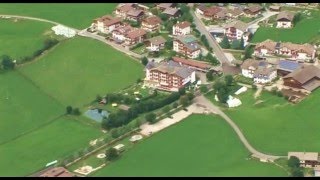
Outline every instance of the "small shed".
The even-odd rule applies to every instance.
[[[119,144],[113,147],[113,148],[120,152],[123,151],[124,151],[124,145],[123,144]]]

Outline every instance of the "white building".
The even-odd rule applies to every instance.
[[[161,36],[158,36],[151,38],[147,40],[146,45],[147,43],[146,48],[147,49],[150,51],[159,51],[164,48],[166,40],[166,39]]]
[[[121,19],[116,17],[113,17],[109,15],[107,15],[100,18],[95,19],[92,24],[91,27],[92,29],[97,30],[103,33],[107,34],[112,32],[113,30],[121,25]]]
[[[270,82],[277,77],[277,73],[276,69],[269,65],[268,64],[266,61],[261,61],[250,59],[246,60],[245,60],[241,66],[241,72],[244,77],[253,78],[254,82],[256,83],[260,83],[262,84]]]
[[[121,43],[125,41],[126,35],[130,32],[134,30],[134,28],[129,25],[124,25],[126,26],[122,26],[115,29],[114,30],[112,33],[113,40],[118,43]]]
[[[173,35],[177,36],[186,35],[187,35],[191,33],[191,23],[187,21],[182,21],[184,22],[179,22],[175,25],[173,27],[173,33],[172,31]]]
[[[277,26],[275,27],[280,28],[291,28],[293,27],[293,23],[294,15],[293,13],[285,11],[283,11],[279,13],[276,19],[277,21]]]
[[[174,38],[173,43],[173,50],[189,58],[193,59],[198,58],[201,52],[201,49],[197,42],[197,40],[194,36],[190,35],[185,35],[187,36],[178,36]]]
[[[251,33],[248,30],[248,24],[245,23],[241,21],[233,21],[225,26],[224,29],[225,30],[224,33],[228,38],[230,41],[237,40],[241,40],[241,38],[243,38],[246,45],[249,40],[250,36]]]

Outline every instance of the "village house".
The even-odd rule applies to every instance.
[[[195,12],[201,15],[204,15],[204,13],[207,8],[204,4],[199,4],[201,5],[197,6]]]
[[[278,42],[275,42],[269,39],[260,43],[256,44],[254,52],[254,55],[258,57],[262,57],[276,55],[282,55],[287,57],[287,59],[301,61],[307,61],[312,60],[314,59],[316,55],[316,51],[315,47],[310,44],[295,44],[287,42],[282,43]]]
[[[131,10],[135,9],[136,7],[137,6],[133,3],[123,3],[125,4],[121,4],[116,8],[115,13],[116,16],[120,17],[125,19],[127,17],[127,13]]]
[[[172,60],[182,65],[188,66],[188,67],[193,69],[197,71],[204,72],[208,72],[212,66],[208,63],[203,61],[199,61],[190,59],[187,59],[179,57],[172,57]]]
[[[134,45],[138,43],[141,43],[145,40],[146,36],[146,31],[142,29],[134,29],[134,30],[127,33],[125,37],[125,46],[130,46]]]
[[[244,9],[244,12],[247,17],[255,17],[262,13],[263,7],[259,6],[261,5],[254,4],[256,5],[251,5],[248,7]]]
[[[160,28],[160,24],[161,26],[162,21],[159,17],[155,16],[151,16],[146,18],[142,21],[141,26],[141,28],[149,32],[154,32],[159,30]]]
[[[77,177],[77,176],[70,172],[66,169],[63,167],[53,167],[49,168],[42,172],[40,172],[35,175],[34,175],[30,177]]]
[[[181,15],[181,11],[179,9],[173,8],[168,8],[164,10],[163,13],[164,14],[168,15],[169,19],[176,18],[180,16]]]
[[[277,67],[277,75],[280,76],[285,76],[294,71],[302,67],[302,64],[299,63],[295,61],[285,60],[279,60]]]
[[[300,166],[303,167],[318,167],[319,165],[320,160],[319,159],[319,154],[316,152],[288,152],[288,159],[293,156],[298,158],[300,161]]]
[[[270,82],[277,77],[277,73],[275,68],[269,65],[268,64],[266,61],[260,61],[252,59],[247,59],[249,60],[245,60],[241,66],[241,72],[244,77],[253,78],[254,82],[256,83],[260,83],[262,84]]]
[[[121,25],[121,19],[116,17],[113,17],[109,15],[108,15],[101,17],[94,20],[91,26],[92,29],[94,30],[98,30],[100,32],[107,34],[112,32],[113,30]]]
[[[194,36],[190,35],[186,35],[184,36],[178,36],[174,38],[173,43],[173,50],[189,58],[194,59],[200,56],[201,50],[196,38]]]
[[[279,6],[271,5],[273,6],[269,6],[269,9],[270,11],[279,12],[281,11],[281,7]]]
[[[293,26],[293,24],[294,14],[290,12],[286,11],[284,11],[280,12],[277,16],[276,20],[277,22],[277,26],[275,27],[280,28],[292,28]]]
[[[320,177],[320,166],[316,167],[314,169],[314,177]]]
[[[227,18],[230,19],[234,19],[238,18],[243,15],[244,15],[244,12],[239,8],[235,8],[231,9],[227,9]]]
[[[208,20],[212,20],[214,19],[216,14],[222,10],[222,8],[216,6],[213,6],[205,8],[203,14],[204,18]]]
[[[124,42],[127,34],[132,31],[134,30],[134,28],[127,24],[123,26],[121,26],[115,29],[112,33],[112,37],[115,42],[120,44]]]
[[[176,22],[178,23],[173,26],[173,32],[172,30],[173,35],[178,36],[183,35],[187,35],[191,33],[191,23],[187,21],[182,21],[184,22]]]
[[[284,85],[285,86],[292,88],[303,89],[309,91],[307,92],[311,92],[316,89],[320,86],[320,70],[318,67],[311,65],[308,66],[306,65],[300,68],[296,69],[296,70],[283,77]]]
[[[246,45],[249,40],[251,34],[248,31],[248,24],[245,23],[241,21],[233,21],[225,26],[225,34],[228,38],[228,39],[232,41],[233,40],[241,40],[242,37]]]
[[[131,10],[127,12],[126,18],[127,20],[136,21],[141,21],[141,19],[142,19],[144,15],[144,11],[139,9],[131,9]]]
[[[153,52],[155,51],[159,51],[164,48],[166,41],[166,39],[161,36],[155,36],[157,37],[153,37],[147,40],[146,41],[146,49],[148,49],[148,50]]]
[[[177,91],[181,88],[185,86],[186,84],[195,82],[196,81],[195,72],[194,70],[173,61],[163,61],[159,63],[149,61],[147,65],[146,66],[146,76],[144,80],[144,84],[149,87],[157,88],[158,89],[168,91]]]
[[[161,3],[156,6],[160,11],[163,11],[168,8],[174,8],[175,6],[175,4],[173,3]]]

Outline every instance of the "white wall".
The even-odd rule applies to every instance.
[[[277,24],[277,26],[275,27],[280,28],[291,28],[292,27],[292,23],[290,22],[284,22],[278,21]]]

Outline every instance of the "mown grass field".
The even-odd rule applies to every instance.
[[[222,119],[215,116],[193,115],[180,123],[162,131],[145,140],[126,152],[116,161],[91,175],[94,176],[286,176],[286,172],[271,164],[266,164],[253,160],[247,160],[249,153],[243,146],[233,130]]]
[[[0,145],[1,160],[0,163],[0,176],[26,176],[45,167],[47,163],[69,155],[80,149],[89,145],[89,141],[98,137],[101,136],[101,132],[97,129],[82,123],[73,117],[61,117],[50,124],[40,129],[26,135],[20,138],[5,144]]]
[[[236,124],[240,127],[250,143],[253,147],[262,152],[278,155],[287,155],[287,151],[319,151],[320,147],[320,142],[318,137],[320,137],[320,123],[318,113],[320,109],[319,102],[320,94],[320,90],[317,90],[308,97],[298,104],[294,105],[287,102],[284,98],[280,98],[267,92],[262,93],[262,94],[258,100],[264,101],[258,105],[253,105],[257,102],[253,97],[254,91],[249,91],[240,95],[240,100],[242,101],[242,105],[236,108],[225,110],[225,111]],[[213,96],[209,96],[211,100],[214,101]]]
[[[107,14],[111,14],[115,8],[117,4],[115,3],[0,3],[0,10],[1,14],[22,15],[35,17],[42,18],[58,22],[62,24],[76,28],[82,29],[87,27],[91,25],[92,21],[96,18]]]
[[[113,92],[124,88],[136,82],[137,78],[142,78],[144,74],[142,65],[138,62],[136,62],[129,57],[123,54],[101,42],[87,38],[82,37],[78,37],[61,43],[53,49],[46,55],[42,57],[35,62],[18,70],[33,81],[46,92],[57,99],[65,105],[81,106],[89,103],[94,100],[97,94],[104,95],[109,92]]]
[[[0,46],[0,55],[9,55],[14,59],[21,58],[26,56],[30,56],[37,50],[43,47],[44,40],[50,36],[52,32],[51,29],[52,25],[48,23],[34,21],[28,20],[19,20],[15,22],[13,19],[0,19],[0,37],[1,41]]]
[[[270,39],[276,41],[288,42],[297,43],[309,43],[314,42],[320,39],[320,33],[319,35],[320,25],[320,20],[319,22],[320,15],[319,11],[312,11],[312,13],[311,17],[305,17],[300,21],[291,29],[279,29],[275,27],[260,27],[254,35],[251,42],[255,43],[265,41],[263,40]]]

